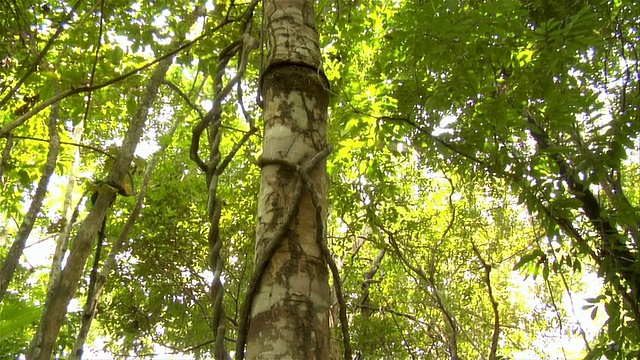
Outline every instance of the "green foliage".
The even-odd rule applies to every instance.
[[[36,323],[40,316],[42,309],[27,301],[21,299],[16,296],[8,296],[3,301],[0,311],[0,343],[2,346],[4,356],[9,356],[14,357],[25,352],[29,340],[33,333],[30,329]]]
[[[354,350],[366,358],[450,358],[454,349],[460,358],[489,358],[496,326],[499,332],[495,358],[557,357],[599,359],[634,359],[640,350],[640,320],[633,276],[639,275],[637,252],[640,194],[638,52],[638,1],[468,1],[338,2],[322,0],[316,4],[324,71],[331,84],[329,142],[335,147],[326,164],[329,175],[328,242],[341,271]],[[103,178],[112,160],[105,152],[120,145],[148,84],[152,68],[134,71],[176,49],[170,43],[175,38],[198,39],[177,54],[166,79],[183,93],[162,85],[138,148],[140,172],[132,174],[138,191],[151,153],[160,146],[168,146],[152,175],[144,207],[111,272],[90,337],[108,353],[142,357],[161,346],[205,359],[213,355],[212,300],[208,249],[207,178],[190,158],[191,134],[211,96],[220,52],[239,36],[246,4],[218,1],[214,9],[204,3],[120,0],[81,4],[68,18],[73,3],[12,1],[0,6],[0,130],[58,93],[118,79],[106,87],[62,98],[57,129],[63,142],[49,190],[26,246],[43,246],[42,261],[32,265],[24,256],[0,308],[0,358],[24,354],[36,328],[45,295],[54,242],[66,222],[65,195],[71,178],[74,207],[88,179]],[[226,316],[230,340],[235,336],[238,312],[252,270],[259,182],[260,135],[252,135],[220,176],[216,194],[223,203],[220,224]],[[45,162],[49,138],[46,125],[52,107],[47,107],[13,130],[9,157],[2,158],[0,186],[0,258],[3,262],[31,202]],[[248,130],[237,92],[223,102],[220,154],[229,154]],[[241,86],[244,109],[260,122],[260,109],[255,102],[262,61],[256,51]],[[135,198],[120,199],[110,213],[104,254],[112,248],[134,206]],[[81,320],[80,308],[73,308],[59,338],[57,356],[68,357]],[[195,5],[202,5],[200,20],[190,29],[184,24]],[[258,39],[263,19],[258,7],[252,19],[252,35]],[[76,299],[84,305],[89,265]],[[233,77],[238,66],[236,58],[224,70],[224,80]],[[209,158],[209,139],[203,135],[201,157]],[[166,135],[174,119],[182,120],[173,138]],[[601,276],[603,286],[589,286],[594,274]],[[2,132],[0,149],[11,142]],[[85,205],[79,206],[79,220],[86,216]],[[604,223],[610,225],[614,234],[601,230]],[[386,252],[373,271],[381,249]],[[227,18],[234,21],[214,31]]]
[[[1,315],[3,320],[0,326],[0,335],[1,333],[0,341],[4,341],[14,335],[18,332],[25,329],[29,325],[36,320],[40,313],[40,309],[36,307],[29,308],[27,304],[22,304],[11,307],[9,306],[3,307]],[[27,305],[24,309],[19,306],[21,306]]]
[[[374,23],[381,15],[386,26],[376,31],[353,30],[346,42],[332,38],[329,56],[357,48],[340,65],[342,71],[335,76],[342,103],[336,115],[344,141],[338,155],[346,160],[359,154],[347,151],[368,145],[362,134],[393,134],[384,142],[401,141],[431,168],[439,169],[446,163],[462,178],[496,188],[507,185],[522,205],[539,219],[552,244],[550,248],[535,247],[523,254],[514,268],[549,282],[558,273],[562,276],[583,271],[584,263],[599,266],[607,281],[617,282],[614,268],[619,267],[619,255],[607,256],[597,252],[600,241],[583,213],[589,211],[575,186],[566,183],[573,176],[587,186],[595,186],[601,221],[612,221],[630,231],[636,229],[637,207],[620,193],[626,190],[634,192],[632,182],[622,181],[620,189],[605,194],[612,173],[623,173],[632,176],[636,161],[625,161],[628,153],[634,153],[637,131],[620,122],[623,117],[637,117],[637,108],[622,112],[619,107],[638,100],[627,91],[636,86],[628,80],[638,75],[637,69],[625,75],[623,62],[636,55],[630,55],[628,41],[638,35],[630,28],[637,24],[637,14],[630,3],[603,4],[537,2],[529,4],[507,1],[486,3],[442,2],[428,4],[409,1],[395,8],[382,3],[358,11]],[[635,343],[630,334],[636,331],[637,316],[627,313],[630,321],[609,321],[609,333],[626,334],[624,343]],[[606,32],[632,34],[619,42],[608,40]],[[632,250],[638,238],[625,234]],[[548,137],[547,144],[537,142],[536,137]],[[534,113],[535,123],[526,120],[529,113]],[[367,164],[367,154],[355,161]],[[379,212],[397,213],[397,207]],[[374,160],[381,157],[374,150]],[[370,183],[383,183],[379,178]],[[614,291],[625,292],[618,286]]]

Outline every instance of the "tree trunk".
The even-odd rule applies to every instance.
[[[266,358],[273,359],[329,359],[329,293],[327,264],[323,256],[321,243],[326,221],[326,163],[323,158],[310,170],[307,178],[304,168],[313,157],[327,149],[326,124],[328,100],[328,83],[321,69],[321,59],[312,0],[274,1],[264,2],[266,34],[268,45],[267,65],[261,80],[264,108],[265,125],[257,231],[256,236],[256,263],[269,262],[262,274],[253,298],[248,326],[246,355],[248,359]],[[273,242],[280,242],[274,254],[268,249]],[[312,196],[319,204],[319,217]],[[310,178],[312,185],[304,182]],[[316,193],[311,195],[309,187]]]
[[[116,190],[105,188],[100,193],[93,208],[82,223],[75,237],[70,254],[58,280],[54,283],[50,283],[40,324],[31,344],[26,358],[30,360],[51,358],[60,329],[67,312],[67,308],[76,291],[79,281],[82,276],[86,261],[90,254],[94,240],[108,211],[116,196]],[[145,95],[139,104],[136,113],[132,119],[117,158],[108,176],[109,183],[121,184],[127,173],[137,145],[141,137],[144,125],[147,119],[149,110],[157,95],[158,89],[164,79],[165,75],[171,64],[173,57],[169,57],[158,64],[148,83]]]
[[[40,180],[28,211],[19,229],[15,239],[0,269],[0,303],[1,303],[15,272],[29,236],[35,224],[36,219],[41,209],[42,203],[46,195],[50,177],[54,172],[60,147],[60,137],[57,131],[57,125],[59,114],[59,103],[55,103],[49,117],[48,126],[50,139],[47,160]]]

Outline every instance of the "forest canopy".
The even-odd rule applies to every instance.
[[[278,337],[278,321],[265,315],[265,293],[304,298],[310,309],[298,326],[300,341],[317,342],[321,357],[335,359],[636,359],[640,357],[640,48],[640,3],[636,0],[538,0],[262,1],[0,0],[0,358],[166,358],[171,355],[223,359],[253,357],[260,334]],[[309,280],[309,294],[300,295],[295,283]]]

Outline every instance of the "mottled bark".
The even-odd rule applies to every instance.
[[[62,230],[58,235],[56,239],[56,247],[52,259],[52,263],[47,288],[58,281],[62,268],[62,262],[68,248],[70,238],[72,229],[79,215],[79,208],[83,201],[84,195],[80,198],[75,207],[72,208],[73,196],[76,183],[76,174],[80,166],[80,151],[77,147],[75,154],[74,164],[67,175],[68,179],[63,206],[62,217],[64,225]],[[84,122],[80,122],[74,129],[73,134],[74,143],[80,143],[84,132]]]
[[[328,100],[328,85],[320,67],[321,61],[312,0],[280,1],[265,1],[266,36],[268,41],[267,66],[261,80],[264,103],[265,128],[256,241],[256,263],[269,260],[253,297],[247,335],[246,352],[247,359],[329,359],[329,305],[330,297],[327,266],[322,250],[322,240],[326,218],[326,164],[323,158],[309,173],[322,213],[319,223],[309,188],[301,185],[303,181],[300,168],[315,155],[326,149],[326,124]],[[281,242],[275,254],[270,254],[268,245],[274,241]]]

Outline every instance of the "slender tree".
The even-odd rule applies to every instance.
[[[27,359],[47,359],[51,358],[59,331],[67,312],[67,308],[77,289],[86,262],[92,248],[92,244],[107,213],[116,196],[116,190],[108,186],[104,186],[100,190],[94,207],[82,224],[74,240],[69,257],[58,281],[50,285],[47,294],[47,298],[39,327],[33,340]],[[140,103],[136,114],[133,118],[120,150],[119,155],[109,175],[109,183],[121,184],[126,175],[134,154],[135,149],[141,137],[144,125],[148,115],[148,111],[156,96],[159,88],[173,59],[169,58],[162,61],[156,69],[149,81],[144,99]]]
[[[60,137],[56,129],[59,113],[59,106],[55,105],[49,117],[49,129],[50,139],[47,161],[33,200],[22,224],[7,256],[0,269],[0,304],[12,279],[19,262],[19,259],[24,249],[27,240],[33,228],[37,216],[41,209],[42,203],[46,195],[49,180],[54,170],[60,146]]]

